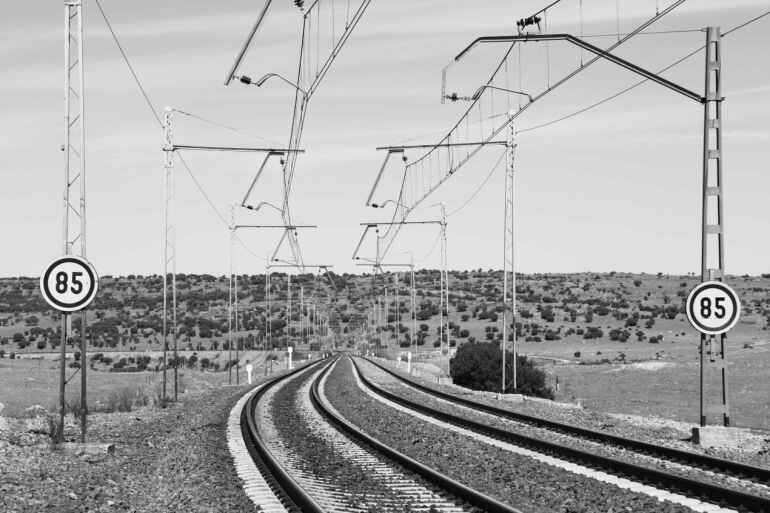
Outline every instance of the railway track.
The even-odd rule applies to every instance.
[[[255,502],[262,500],[268,505],[265,511],[419,511],[450,513],[479,510],[504,513],[517,513],[515,509],[451,479],[368,436],[346,420],[326,401],[323,391],[326,376],[338,359],[334,358],[322,361],[269,381],[245,399],[240,416],[240,426],[247,448],[264,480],[261,494],[268,487],[273,497],[251,495]],[[247,483],[247,493],[255,486]]]
[[[606,433],[499,408],[463,398],[431,388],[406,378],[370,359],[364,359],[406,385],[435,397],[479,411],[561,433],[614,446],[702,469],[723,473],[739,478],[770,485],[770,469],[700,454]]]
[[[528,448],[540,453],[581,464],[594,469],[601,469],[606,472],[706,502],[743,511],[770,512],[770,499],[749,493],[612,458],[526,435],[435,409],[425,404],[410,400],[379,387],[366,377],[359,367],[357,358],[350,358],[361,382],[374,393],[402,407],[461,428],[518,446]],[[391,375],[427,394],[484,412],[519,421],[524,420],[567,433],[617,445],[623,444],[626,449],[638,447],[643,448],[651,444],[584,429],[526,415],[519,414],[456,397],[413,382],[369,360],[365,360]],[[655,446],[657,456],[678,457],[678,462],[689,461],[702,466],[709,466],[710,470],[727,468],[739,475],[752,474],[752,479],[764,481],[766,469],[751,466],[687,452]],[[646,448],[648,452],[653,452],[653,448]]]

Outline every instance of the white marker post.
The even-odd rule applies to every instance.
[[[291,370],[292,368],[292,355],[293,349],[290,345],[287,349],[288,355],[288,369]]]
[[[253,367],[251,363],[246,363],[245,368],[247,372],[248,384],[251,385],[252,383],[252,375]]]
[[[411,363],[412,355],[411,351],[408,351],[407,354],[407,373],[410,374],[411,374]]]

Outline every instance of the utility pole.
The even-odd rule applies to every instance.
[[[514,176],[515,166],[516,134],[513,120],[511,118],[507,142],[507,165],[505,175],[505,194],[503,248],[503,293],[502,346],[502,373],[501,394],[506,392],[506,354],[507,332],[509,325],[512,325],[512,349],[513,353],[512,380],[513,389],[517,389],[517,368],[515,317],[515,280],[514,257]],[[509,271],[511,276],[509,282],[508,278]]]
[[[291,306],[291,283],[290,274],[287,274],[287,348],[290,344],[291,330],[292,323]]]
[[[271,276],[269,254],[268,252],[268,257],[266,261],[265,276],[265,297],[267,306],[266,310],[265,321],[265,370],[267,370],[268,348],[272,349],[272,340],[271,319],[272,315],[271,310],[271,287],[270,280]]]
[[[86,207],[84,101],[83,38],[82,7],[81,0],[65,0],[64,5],[65,52],[64,83],[64,143],[61,148],[64,153],[63,224],[63,253],[67,255],[75,252],[73,246],[79,242],[80,257],[86,258]],[[66,406],[65,390],[66,382],[66,351],[68,328],[72,323],[68,313],[62,313],[61,323],[60,378],[59,396],[60,432],[56,434],[63,440],[64,417]],[[87,345],[87,324],[86,311],[82,310],[81,315],[80,371],[81,375],[81,442],[85,442],[86,433],[87,397],[86,391]],[[77,186],[79,190],[79,200],[76,204],[70,194]],[[72,223],[69,215],[71,210],[79,217]]]
[[[387,280],[385,280],[384,293],[384,316],[383,323],[387,339],[386,343],[389,350],[390,344],[390,321],[389,317],[390,307],[390,302],[388,296],[388,291]]]
[[[168,341],[168,278],[170,270],[175,275],[173,271],[176,259],[175,234],[174,178],[173,155],[173,120],[172,115],[173,111],[171,106],[166,106],[165,111],[165,140],[164,151],[165,155],[164,174],[164,229],[165,243],[164,247],[163,304],[163,399],[167,401],[167,363]],[[172,285],[172,294],[175,294],[175,287]]]
[[[440,223],[441,229],[441,277],[442,275],[441,284],[440,319],[441,325],[440,334],[440,338],[442,353],[444,353],[444,334],[446,334],[446,354],[444,355],[445,373],[449,377],[449,365],[448,360],[449,344],[448,323],[449,305],[447,259],[447,236],[446,231],[447,227],[445,203],[440,203],[441,215],[441,219]],[[444,308],[446,308],[446,327],[444,327]]]
[[[704,111],[702,162],[703,168],[701,242],[701,281],[724,281],[724,246],[722,160],[723,155],[722,138],[722,103],[724,99],[721,94],[721,35],[719,27],[706,27],[705,87],[703,95],[699,94],[636,65],[570,34],[521,34],[510,36],[483,36],[476,39],[453,59],[457,62],[472,49],[482,43],[525,43],[543,41],[565,41],[597,55],[596,59],[602,58],[631,71],[703,105]],[[722,402],[707,409],[705,392],[706,368],[706,352],[710,354],[711,364],[716,362],[714,346],[715,336],[702,334],[700,346],[700,424],[705,427],[707,413],[722,413],[724,426],[730,425],[725,344],[726,336],[723,332],[720,336],[720,359],[717,367],[721,370]],[[715,260],[708,258],[716,252]]]
[[[230,225],[229,229],[230,233],[230,260],[229,283],[228,321],[228,384],[232,386],[232,355],[233,333],[233,283],[234,261],[235,226],[235,220],[234,205],[230,204]]]
[[[234,269],[233,279],[234,281],[234,316],[235,334],[234,338],[236,358],[235,357],[236,377],[236,385],[239,385],[239,354],[238,333],[239,329],[238,314],[238,308],[239,304],[238,295],[238,279],[237,270]]]
[[[706,32],[704,111],[703,153],[701,276],[702,281],[724,281],[724,247],[722,159],[722,119],[721,110],[723,98],[721,92],[721,35],[719,27],[707,27]],[[726,341],[726,333],[719,334],[719,361],[716,360],[714,346],[716,335],[700,334],[700,425],[706,427],[707,413],[722,413],[724,427],[730,426],[727,373],[727,364],[725,356]],[[721,383],[722,387],[721,402],[709,408],[706,404],[705,375],[707,363],[705,357],[708,352],[710,356],[710,363],[721,370]]]
[[[410,263],[411,285],[411,307],[412,323],[411,346],[412,351],[414,354],[414,349],[416,346],[416,297],[415,284],[414,261],[413,253],[410,252]]]
[[[395,290],[394,294],[395,300],[395,324],[396,344],[394,352],[394,362],[400,348],[399,339],[400,317],[400,309],[398,297],[398,292],[400,273],[396,272],[395,275]]]
[[[304,343],[303,331],[304,305],[304,287],[300,285],[300,307],[299,322],[300,332],[299,330],[300,336],[300,345]]]

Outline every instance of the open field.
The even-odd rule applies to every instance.
[[[700,281],[696,276],[614,273],[541,274],[517,276],[517,315],[515,323],[519,352],[540,358],[554,386],[559,379],[559,400],[581,399],[588,408],[621,414],[655,416],[690,422],[698,421],[698,336],[685,319],[682,306],[688,291]],[[276,357],[283,360],[287,343],[301,351],[309,350],[311,343],[325,347],[378,347],[395,354],[396,310],[393,291],[395,275],[386,273],[383,279],[373,282],[370,275],[330,275],[336,286],[310,275],[291,276],[293,308],[290,316],[286,309],[288,291],[286,275],[272,274],[270,295],[265,296],[264,275],[239,276],[239,329],[235,334],[241,348],[241,366],[249,356],[248,350],[273,345]],[[162,282],[159,276],[104,277],[89,317],[89,360],[99,352],[105,357],[89,375],[91,397],[98,401],[123,386],[143,387],[143,394],[152,398],[160,380],[155,370],[162,345]],[[0,403],[50,406],[57,393],[57,364],[10,360],[11,353],[28,355],[45,352],[48,358],[56,358],[59,316],[41,301],[34,278],[0,279]],[[727,352],[732,424],[770,430],[770,275],[726,277],[739,294],[743,308],[740,322],[730,333]],[[185,358],[183,387],[226,384],[229,373],[209,371],[227,369],[228,315],[227,276],[179,275],[179,355]],[[469,342],[502,341],[501,271],[450,271],[449,342],[453,347]],[[417,334],[413,347],[416,359],[436,360],[438,340],[438,271],[422,270],[416,273],[417,305],[410,305],[407,272],[399,276],[400,344],[410,346],[412,308],[417,313]],[[296,299],[303,285],[306,304],[313,304],[329,322],[335,335],[323,338],[311,331],[315,320],[308,309],[300,313]],[[388,297],[390,322],[361,333],[367,316],[372,320],[374,299]],[[717,374],[708,376],[708,390],[717,393]],[[117,371],[143,366],[145,373],[105,372],[113,368]],[[74,338],[67,351],[74,352],[79,326],[73,326]],[[299,337],[299,320],[312,328]],[[76,378],[68,389],[77,394],[80,381]],[[137,362],[149,354],[151,360],[145,367]],[[271,324],[271,337],[266,341],[265,324]],[[194,348],[197,361],[190,363]],[[272,301],[268,312],[266,298]]]
[[[0,402],[5,406],[3,416],[23,416],[25,408],[35,405],[41,405],[50,411],[58,409],[59,379],[59,363],[57,355],[48,354],[42,359],[18,358],[13,360],[0,358]],[[109,372],[101,365],[95,365],[97,370],[89,369],[87,373],[87,387],[89,408],[96,411],[107,408],[110,403],[120,400],[123,395],[128,395],[136,406],[143,404],[154,404],[162,395],[162,372],[153,370],[140,372]],[[195,394],[200,391],[228,384],[230,374],[226,371],[214,372],[185,368],[178,371],[178,389],[180,394]],[[252,376],[256,379],[271,372],[270,363],[266,367],[264,355],[258,352],[246,352],[240,356],[243,364],[238,367],[241,384],[247,381],[244,364],[248,359],[254,367]],[[80,376],[74,373],[76,369],[67,368],[67,377],[75,376],[66,387],[67,400],[78,401],[80,394]],[[227,352],[202,352],[199,357],[227,363]],[[168,369],[167,395],[173,398],[173,369]],[[285,368],[286,361],[282,358],[273,362],[272,369],[276,372]],[[111,357],[117,359],[129,353],[110,353]],[[232,380],[236,383],[236,367],[233,367]],[[150,352],[153,358],[158,356]]]
[[[558,401],[580,401],[587,409],[609,413],[655,417],[696,424],[699,418],[699,391],[700,363],[697,338],[690,336],[688,340],[652,345],[648,344],[567,340],[548,343],[521,342],[516,347],[520,353],[537,359],[549,375],[549,383],[555,391],[558,379],[559,389],[555,395]],[[732,426],[770,431],[770,343],[767,338],[754,341],[728,340],[727,349],[729,394]],[[707,375],[706,387],[713,403],[719,402],[720,378],[715,369]],[[439,366],[439,355],[435,353],[429,356],[417,358],[419,360]],[[708,423],[721,425],[721,416],[709,415]]]

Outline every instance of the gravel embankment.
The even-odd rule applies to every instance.
[[[382,501],[393,502],[398,501],[398,492],[385,486],[370,473],[363,472],[361,466],[340,454],[310,423],[312,419],[305,415],[300,403],[310,400],[300,396],[304,387],[320,368],[316,367],[306,371],[279,388],[269,402],[269,413],[273,426],[274,435],[279,438],[284,450],[279,454],[274,454],[285,467],[287,462],[302,475],[294,477],[304,481],[321,483],[326,487],[333,487],[346,495],[348,506],[352,507],[369,501],[370,496],[379,497]]]
[[[632,492],[563,470],[464,436],[460,436],[391,408],[370,397],[356,385],[351,362],[346,358],[338,364],[329,377],[326,388],[328,399],[339,412],[370,435],[448,476],[495,498],[528,512],[554,512],[569,513],[601,511],[633,511],[686,512],[690,509],[667,502],[660,502],[649,496]]]
[[[248,388],[243,386],[207,391],[191,397],[183,396],[181,403],[164,410],[142,409],[129,413],[98,414],[90,416],[89,441],[116,444],[114,454],[82,455],[54,451],[46,444],[24,447],[0,441],[0,510],[5,512],[28,511],[54,511],[58,512],[95,511],[175,512],[254,511],[255,507],[243,492],[229,453],[225,433],[229,413],[235,402]]]
[[[439,385],[435,382],[406,374],[403,369],[391,368],[387,362],[377,361],[401,376],[435,390],[496,407],[549,420],[661,445],[763,467],[770,468],[770,433],[756,432],[747,430],[744,434],[746,440],[740,449],[716,448],[705,449],[690,442],[691,436],[690,425],[665,419],[622,415],[613,415],[580,408],[564,408],[553,402],[528,400],[518,403],[502,401],[495,398],[493,394],[486,392],[476,392],[456,386]]]
[[[406,399],[449,414],[456,415],[477,422],[534,438],[562,445],[583,451],[670,473],[674,473],[687,478],[693,478],[750,493],[770,498],[770,488],[765,485],[742,480],[716,472],[712,472],[650,456],[633,451],[560,433],[547,429],[481,412],[434,397],[410,387],[369,362],[357,360],[359,367],[366,378],[388,391]]]

